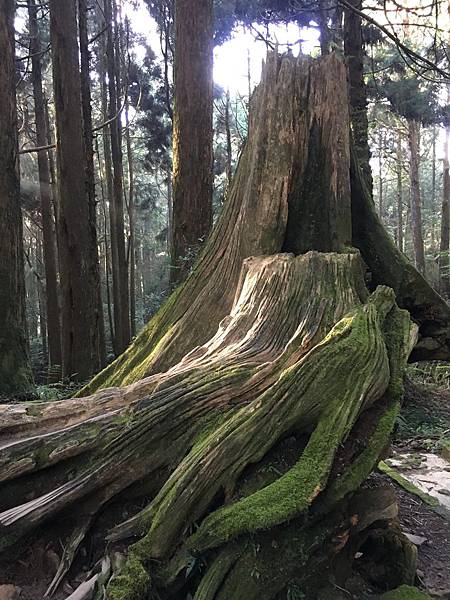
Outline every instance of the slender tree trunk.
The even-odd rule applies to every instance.
[[[131,335],[133,338],[136,333],[136,283],[135,278],[136,262],[135,239],[135,219],[134,176],[133,154],[131,142],[129,116],[129,102],[127,96],[125,109],[126,125],[126,130],[125,134],[127,151],[128,177],[129,188],[128,191],[128,207],[130,235],[129,242],[130,246],[129,259],[130,313]]]
[[[57,146],[59,201],[58,228],[62,301],[62,335],[63,375],[81,380],[88,378],[98,365],[99,332],[98,305],[98,257],[93,234],[91,208],[85,176],[86,170],[86,154],[83,136],[83,121],[81,103],[81,81],[79,72],[76,9],[75,4],[69,0],[50,0],[50,24],[53,65],[53,78],[57,132]]]
[[[380,218],[383,218],[384,208],[384,203],[383,193],[384,189],[383,184],[383,175],[382,171],[383,169],[383,165],[382,154],[384,146],[383,133],[380,128],[379,137],[379,154],[378,158],[379,180],[378,194],[379,206],[379,210]]]
[[[96,316],[98,332],[97,338],[98,342],[97,357],[94,369],[98,370],[104,366],[106,361],[105,346],[105,337],[102,296],[101,297],[100,271],[98,253],[96,217],[95,182],[94,157],[92,126],[91,94],[90,83],[90,56],[88,38],[88,26],[87,17],[88,11],[87,0],[78,0],[78,16],[80,47],[81,100],[82,104],[84,142],[86,157],[86,189],[89,202],[89,208],[90,222],[89,231],[92,238],[91,243],[95,257],[96,272],[94,273],[93,284],[96,288],[98,299],[98,304]]]
[[[58,190],[57,177],[54,157],[52,149],[49,149],[47,153],[48,162],[52,193],[51,197],[53,217],[56,233],[58,230]],[[50,121],[50,116],[48,108],[48,100],[44,94],[44,105],[46,129],[47,142],[48,146],[54,144],[54,140],[52,132],[52,125]],[[58,266],[59,268],[59,254],[57,250],[56,254]],[[56,234],[56,246],[58,249],[58,237]],[[59,301],[59,294],[58,299]]]
[[[59,379],[62,362],[61,345],[61,332],[59,298],[57,274],[58,270],[57,257],[56,234],[52,208],[52,198],[50,178],[50,172],[47,149],[37,153],[39,178],[43,241],[43,253],[45,269],[47,325],[48,332],[49,365],[52,379]],[[41,44],[38,26],[36,0],[28,0],[28,7],[30,34],[30,49],[32,64],[32,75],[36,128],[36,147],[46,146],[47,142],[47,129],[45,109],[45,103],[42,86],[41,57],[40,53]]]
[[[440,292],[446,296],[450,295],[450,216],[450,186],[449,163],[449,152],[450,128],[448,125],[445,129],[444,160],[443,161],[443,188],[441,214],[441,224],[440,247],[439,262]]]
[[[319,0],[318,2],[319,8],[318,12],[319,18],[320,40],[321,55],[324,56],[330,52],[331,32],[328,23],[330,16],[326,0]]]
[[[42,349],[43,365],[44,363],[47,368],[49,360],[48,339],[48,329],[46,293],[46,286],[44,285],[45,277],[45,267],[43,255],[43,234],[41,230],[37,234],[37,248],[36,255],[37,263],[36,267],[37,277],[37,284],[39,307],[39,324]]]
[[[415,265],[421,274],[425,274],[425,266],[424,247],[422,227],[421,200],[419,170],[420,154],[420,124],[414,120],[408,120],[408,138],[410,157],[410,186],[411,208],[411,220],[413,240],[414,259]]]
[[[111,305],[120,305],[119,291],[117,285],[119,278],[117,270],[118,261],[117,256],[116,231],[114,217],[113,192],[113,180],[111,156],[111,144],[109,130],[104,128],[102,134],[102,139],[104,162],[106,189],[106,196],[104,204],[105,218],[107,213],[106,199],[109,204],[109,253],[106,246],[105,266],[105,270],[107,289],[108,316],[110,328],[111,342],[114,354],[118,354],[115,331],[116,322],[115,319],[111,319],[111,315],[116,315]],[[106,42],[101,47],[101,55],[98,61],[98,65],[101,93],[102,119],[106,122],[108,118],[108,104],[106,76]],[[112,304],[111,300],[110,271],[112,274]]]
[[[111,220],[111,234],[113,273],[114,316],[115,330],[115,351],[120,354],[128,346],[130,339],[129,288],[126,258],[124,222],[122,157],[121,142],[117,79],[117,67],[119,59],[114,42],[115,22],[117,26],[116,13],[113,14],[111,0],[105,0],[104,6],[105,10],[105,18],[107,26],[107,45],[106,50],[109,98],[108,111],[108,116],[111,120],[110,127],[111,154],[113,177],[113,194],[110,202]]]
[[[436,217],[435,217],[437,209],[436,202],[436,128],[437,127],[433,126],[432,131],[432,170],[431,193],[431,212],[432,216],[431,231],[431,246],[433,253],[436,249]]]
[[[213,0],[199,0],[193,3],[188,0],[176,0],[175,26],[176,30],[174,81],[173,158],[173,222],[170,278],[172,283],[178,283],[186,277],[200,248],[208,235],[212,222],[213,160],[213,127],[212,123],[213,109],[213,80],[212,76],[213,58]]]
[[[403,239],[403,191],[402,168],[402,163],[403,159],[402,152],[402,141],[400,133],[397,138],[396,157],[397,190],[397,242],[399,250],[402,251],[404,246]]]
[[[226,143],[227,153],[226,167],[227,185],[227,190],[230,187],[232,179],[232,146],[231,141],[230,118],[230,93],[228,88],[226,93],[225,114]]]
[[[171,175],[172,174],[168,173],[166,182],[167,190],[167,227],[168,231],[167,236],[167,251],[169,257],[170,255],[171,241],[172,237],[173,225],[173,207],[172,180]]]
[[[367,97],[364,76],[364,57],[362,33],[362,21],[360,16],[348,8],[344,17],[344,53],[346,58],[348,74],[351,128],[358,161],[370,187],[372,186],[372,175],[370,165],[370,153],[368,137]],[[354,8],[361,10],[362,0],[349,0]]]
[[[19,186],[16,96],[15,84],[16,80],[14,38],[15,1],[11,0],[0,0],[0,229],[0,394],[25,391],[31,387],[32,380],[29,362],[25,313],[25,291],[23,257],[23,238]]]

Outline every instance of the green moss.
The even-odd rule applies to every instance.
[[[275,481],[251,495],[229,506],[223,507],[206,518],[199,529],[189,540],[189,546],[195,553],[218,545],[243,533],[253,533],[261,529],[267,529],[292,518],[307,508],[325,486],[337,447],[340,443],[347,424],[347,414],[337,411],[333,405],[320,421],[310,439],[302,455],[294,467]]]
[[[120,386],[137,381],[145,375],[146,366],[161,344],[178,318],[178,312],[182,309],[175,310],[176,305],[183,300],[179,297],[187,284],[183,284],[176,288],[160,309],[143,329],[124,353],[99,373],[75,395],[81,397],[91,394],[100,389],[115,386]]]
[[[388,442],[397,417],[400,410],[400,406],[399,402],[393,402],[386,410],[379,420],[375,430],[362,453],[357,457],[341,476],[332,483],[327,490],[326,495],[320,506],[320,510],[324,512],[328,511],[330,507],[338,502],[348,494],[356,490],[370,474],[376,465],[381,452]]]
[[[35,464],[38,469],[48,465],[49,459],[51,453],[54,449],[54,447],[49,447],[44,445],[44,446],[38,448],[34,455]]]
[[[210,436],[216,432],[218,428],[222,426],[227,421],[236,413],[236,410],[219,413],[204,419],[198,425],[199,432],[194,439],[191,451],[195,452],[199,450],[209,443],[212,440],[209,440]]]
[[[27,415],[29,416],[38,417],[41,415],[42,410],[41,405],[40,403],[36,403],[30,402],[29,404],[27,403],[25,410]]]
[[[307,370],[316,362],[322,366],[318,372],[321,382],[315,377],[314,387],[317,394],[324,394],[322,412],[317,425],[301,457],[289,471],[267,486],[229,506],[219,509],[206,518],[199,529],[190,539],[189,546],[196,553],[219,545],[244,533],[252,533],[273,527],[304,512],[327,484],[328,477],[338,447],[346,438],[357,418],[364,400],[364,390],[370,389],[369,382],[382,377],[383,364],[388,367],[380,325],[380,321],[390,310],[394,301],[392,289],[381,287],[372,295],[371,302],[353,311],[340,321],[308,357]],[[333,380],[330,393],[329,371],[324,370],[322,365],[335,363],[348,360],[359,365],[357,385],[353,380],[353,388],[348,388],[349,383],[345,377]],[[283,381],[301,379],[302,362],[288,369],[279,377],[278,384],[283,392]],[[390,415],[379,433],[380,437],[386,437],[386,430],[392,426],[392,419]],[[372,360],[368,357],[375,353],[379,355],[376,375],[372,372]],[[373,467],[378,457],[372,454],[365,460]]]
[[[394,590],[388,592],[382,595],[381,600],[431,600],[431,596],[414,587],[406,585],[402,585]]]
[[[416,486],[401,475],[394,469],[388,466],[384,461],[380,461],[378,465],[379,470],[386,474],[399,485],[409,492],[419,497],[422,501],[430,506],[434,507],[440,505],[437,499],[427,494],[421,490]]]
[[[151,578],[137,553],[132,549],[120,574],[112,580],[108,587],[107,596],[109,600],[144,600],[148,598],[148,594],[151,583]]]

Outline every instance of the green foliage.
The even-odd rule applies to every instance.
[[[414,587],[406,585],[399,586],[400,587],[386,593],[381,597],[381,600],[431,600],[431,597],[426,593]]]
[[[39,400],[44,401],[55,401],[73,397],[80,388],[82,384],[78,382],[68,381],[61,381],[56,383],[37,386],[36,391]]]
[[[414,363],[408,366],[408,376],[415,384],[431,386],[432,388],[450,389],[450,364],[446,362],[434,361],[430,362]]]

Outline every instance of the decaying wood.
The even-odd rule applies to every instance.
[[[0,408],[0,549],[10,548],[40,525],[72,512],[76,522],[50,593],[65,574],[84,533],[100,510],[135,483],[145,500],[142,509],[107,532],[110,545],[129,543],[125,563],[107,587],[107,597],[116,600],[147,598],[151,592],[170,599],[195,593],[195,600],[278,598],[294,582],[307,587],[318,583],[317,573],[335,563],[348,565],[376,522],[390,526],[378,535],[388,538],[395,512],[392,497],[380,491],[358,492],[387,444],[402,399],[404,366],[417,340],[417,327],[395,301],[409,307],[421,326],[423,344],[430,320],[421,319],[422,300],[407,302],[418,291],[445,316],[444,303],[393,246],[382,229],[355,164],[351,165],[348,112],[334,105],[336,97],[346,105],[346,70],[333,54],[317,61],[271,55],[265,65],[262,82],[253,98],[250,132],[224,210],[193,272],[139,336],[133,345],[74,399],[51,403],[18,404]],[[399,552],[410,570],[413,558],[399,532]],[[372,274],[371,290],[366,290],[366,264]],[[366,218],[373,230],[362,228]]]
[[[147,532],[149,557],[168,558],[187,527],[202,520],[220,489],[230,498],[246,466],[259,462],[277,442],[293,431],[310,436],[305,449],[291,469],[270,485],[209,515],[187,545],[191,553],[203,553],[241,535],[253,533],[280,525],[307,510],[327,484],[336,452],[361,414],[386,394],[391,380],[389,361],[394,359],[384,340],[393,314],[400,320],[400,355],[395,357],[395,365],[404,363],[411,347],[410,324],[408,314],[396,311],[393,292],[383,286],[368,298],[364,288],[362,263],[357,253],[309,253],[296,257],[287,253],[245,260],[233,308],[216,333],[205,345],[198,347],[165,373],[151,376],[120,390],[101,391],[86,399],[34,406],[30,415],[21,404],[6,411],[2,424],[6,441],[2,448],[4,487],[0,499],[4,509],[0,516],[3,548],[71,504],[91,505],[95,510],[131,483],[164,469],[168,475],[165,483],[145,510],[114,531],[112,538]],[[83,458],[63,473],[58,486],[52,477],[45,482],[47,467],[76,456]],[[30,490],[14,484],[20,475],[36,470],[42,484],[35,487],[36,498],[29,499]],[[8,508],[12,493],[14,488],[14,506]],[[68,418],[77,403],[82,407]]]
[[[203,344],[215,331],[221,319],[229,312],[237,284],[242,262],[245,258],[284,251],[299,253],[312,249],[329,252],[353,245],[360,250],[372,276],[374,285],[384,284],[392,287],[399,297],[399,305],[409,310],[420,327],[420,343],[411,357],[415,360],[444,359],[450,356],[450,311],[448,306],[395,246],[377,216],[369,190],[350,150],[346,71],[344,64],[333,54],[316,61],[305,58],[294,59],[270,54],[264,67],[261,83],[253,96],[248,139],[243,150],[226,205],[194,270],[121,356],[98,375],[82,390],[81,396],[104,387],[125,385],[171,367],[196,345]]]

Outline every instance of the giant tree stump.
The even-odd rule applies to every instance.
[[[126,521],[116,523],[107,534],[110,551],[128,545],[125,562],[111,579],[105,593],[112,600],[193,597],[197,600],[280,598],[295,587],[315,598],[319,571],[334,577],[352,569],[354,556],[375,526],[405,562],[391,586],[409,583],[415,557],[394,526],[395,500],[388,491],[360,489],[386,446],[402,399],[404,366],[417,341],[417,326],[398,304],[407,304],[401,290],[419,289],[429,308],[434,303],[440,310],[416,311],[419,301],[409,305],[426,335],[438,330],[439,353],[447,347],[445,304],[406,263],[380,230],[356,166],[351,161],[345,66],[333,55],[317,60],[271,55],[265,65],[262,81],[253,99],[250,131],[224,211],[195,269],[123,355],[89,384],[79,398],[58,402],[2,406],[0,470],[0,550],[18,546],[25,535],[70,513],[76,521],[49,593],[53,592],[70,567],[74,555],[98,513],[107,512],[113,499],[123,499],[130,490],[147,499],[146,506]],[[376,254],[374,234],[354,249],[359,230],[356,225],[367,212],[379,232],[380,254]],[[94,574],[77,598],[96,585],[101,598],[113,564],[105,558],[102,574]],[[396,260],[397,270],[389,269],[389,288],[384,285],[380,260]],[[366,289],[367,263],[373,271],[378,287]],[[403,266],[408,272],[408,286],[399,284]]]

